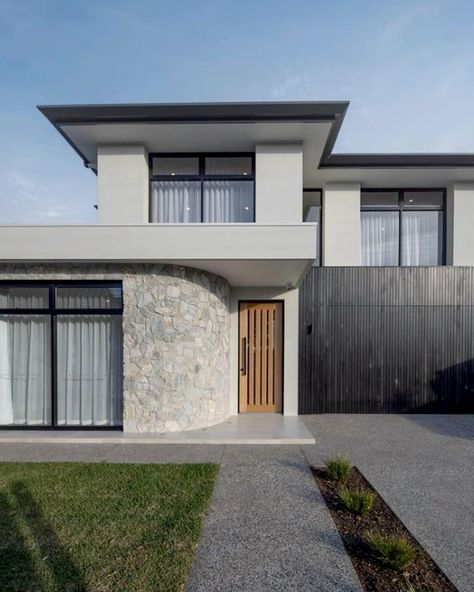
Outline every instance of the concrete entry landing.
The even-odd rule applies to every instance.
[[[105,431],[70,430],[66,431],[30,430],[8,430],[0,431],[0,443],[35,443],[121,444],[125,443],[136,444],[250,444],[257,445],[288,444],[302,445],[315,443],[315,439],[299,417],[287,417],[277,414],[254,414],[233,416],[223,423],[197,430],[167,433],[125,433],[118,431]]]

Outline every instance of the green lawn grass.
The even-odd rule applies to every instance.
[[[168,465],[50,463],[0,463],[0,592],[149,592],[179,591],[184,589],[201,528],[203,515],[207,509],[219,466],[210,464]]]

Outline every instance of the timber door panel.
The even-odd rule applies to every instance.
[[[279,302],[246,302],[239,305],[240,342],[239,347],[239,365],[240,371],[239,386],[240,412],[268,412],[281,413],[282,409],[283,337],[283,304]]]

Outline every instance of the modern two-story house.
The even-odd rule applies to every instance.
[[[49,106],[40,109],[98,179],[98,225],[12,225],[0,227],[0,425],[17,428],[120,428],[128,432],[167,432],[206,427],[239,413],[404,412],[472,409],[474,342],[474,155],[355,155],[331,153],[348,106],[346,102]]]

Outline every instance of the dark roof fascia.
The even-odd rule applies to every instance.
[[[373,169],[398,168],[451,168],[474,167],[474,154],[436,153],[431,153],[423,154],[419,153],[411,154],[341,154],[329,154],[320,164],[320,169],[350,169],[369,168]]]
[[[361,154],[333,154],[332,152],[346,114],[349,103],[345,103],[347,107],[335,116],[319,164],[319,169],[334,169],[367,168],[375,169],[392,168],[451,168],[474,167],[474,154],[436,153],[420,154],[422,153],[386,154],[381,153],[375,154],[371,153]]]
[[[324,164],[330,157],[341,128],[348,108],[349,106],[349,102],[346,102],[345,107],[336,115],[334,119],[323,150],[320,160],[318,168],[322,168]]]
[[[42,105],[37,107],[40,111],[54,125],[86,125],[114,123],[144,123],[227,122],[294,121],[333,121],[339,114],[347,109],[348,102],[265,102],[261,103],[220,103],[146,104],[72,105],[46,106]]]

